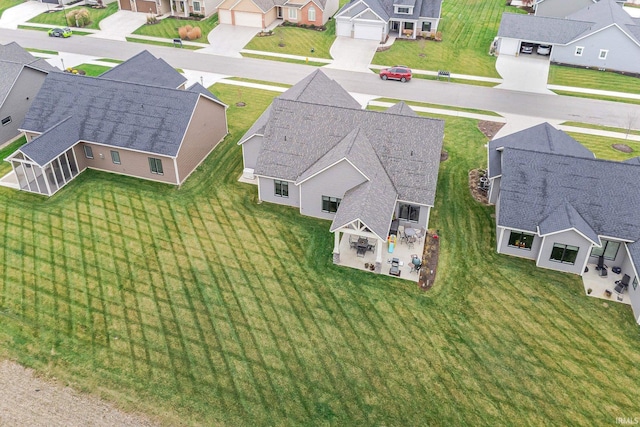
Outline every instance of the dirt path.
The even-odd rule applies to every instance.
[[[156,426],[152,422],[140,416],[125,413],[96,398],[83,395],[69,388],[50,383],[35,377],[32,370],[23,367],[13,362],[0,360],[0,426],[7,426],[146,426]]]

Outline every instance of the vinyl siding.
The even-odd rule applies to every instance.
[[[259,183],[259,200],[267,202],[295,207],[299,207],[299,188],[292,182],[290,182],[288,187],[289,197],[281,197],[275,195],[275,186],[274,179],[262,177],[258,177]]]
[[[640,57],[640,47],[636,44],[617,27],[610,27],[597,33],[566,46],[554,46],[551,55],[551,61],[556,62],[594,68],[602,68],[613,70],[640,73],[640,62],[637,57]],[[604,60],[599,59],[599,54],[601,49],[608,50],[607,58]],[[577,46],[584,47],[582,56],[575,56],[575,50]]]
[[[193,171],[207,156],[227,134],[226,115],[225,107],[211,100],[204,97],[200,97],[196,104],[195,111],[192,117],[183,142],[177,156],[177,163],[179,174],[180,184],[184,182]]]
[[[503,235],[503,239],[500,243],[498,250],[499,253],[504,254],[510,255],[518,257],[536,260],[542,243],[542,238],[538,236],[531,232],[525,232],[530,234],[534,234],[534,238],[531,250],[523,249],[518,248],[509,246],[510,233],[513,231],[509,229],[505,229]],[[501,237],[500,236],[500,228],[498,228],[497,238]],[[515,231],[513,232],[519,233],[519,231]]]
[[[640,283],[634,291],[633,287],[633,283],[635,275],[632,265],[632,261],[633,261],[630,257],[626,256],[625,260],[621,267],[622,267],[622,271],[620,277],[621,280],[623,274],[627,274],[630,276],[630,280],[628,288],[628,293],[633,311],[634,317],[639,324],[640,322]],[[625,255],[629,254],[625,248],[621,248]],[[640,277],[638,279],[640,282]]]
[[[0,144],[1,144],[19,135],[18,128],[21,126],[25,116],[33,100],[37,94],[47,74],[43,72],[24,67],[21,72],[4,102],[0,108],[0,120],[11,115],[11,123],[4,126],[0,125]]]
[[[248,168],[255,169],[257,161],[258,155],[262,146],[263,136],[257,135],[251,137],[242,144],[243,160],[244,168]]]
[[[304,215],[325,219],[333,219],[336,214],[330,213],[322,212],[322,196],[336,197],[342,199],[348,190],[365,181],[365,178],[349,163],[343,160],[338,163],[301,184],[301,202],[300,211]]]
[[[540,250],[540,257],[537,265],[544,268],[576,274],[581,274],[585,260],[589,255],[592,244],[586,239],[573,230],[568,231],[546,236]],[[556,262],[550,260],[551,253],[554,243],[570,245],[579,247],[577,258],[574,265],[567,264]]]

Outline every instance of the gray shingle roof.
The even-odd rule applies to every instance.
[[[0,106],[4,103],[13,85],[25,66],[27,66],[44,72],[57,71],[56,69],[43,60],[33,56],[27,51],[14,42],[3,45],[0,44]]]
[[[255,170],[255,174],[282,178],[286,180],[295,181],[312,165],[354,129],[360,128],[371,144],[397,190],[399,199],[433,206],[444,128],[444,122],[438,120],[357,109],[319,105],[276,98],[272,104],[272,110],[269,122],[266,127],[262,147]]]
[[[73,123],[78,127],[77,132],[69,132],[69,138],[75,143],[78,139],[90,142],[96,142],[113,146],[174,157],[177,153],[186,130],[193,110],[200,96],[199,92],[165,88],[117,81],[96,77],[81,76],[64,73],[49,73],[32,104],[21,127],[25,130],[43,133],[69,117],[73,117]],[[68,141],[52,142],[65,145]]]
[[[584,21],[593,22],[595,25],[591,28],[589,32],[595,31],[615,23],[634,38],[636,43],[640,43],[640,38],[637,37],[638,28],[635,28],[637,24],[625,10],[614,0],[599,0],[599,1],[584,8],[568,16],[567,20]]]
[[[13,62],[9,62],[0,60],[0,107],[4,102],[15,82],[17,78],[20,74],[24,66],[23,64]]]
[[[162,59],[157,58],[145,50],[126,61],[103,73],[100,77],[105,78],[133,83],[137,83],[170,88],[177,88],[183,84],[187,79]]]
[[[489,152],[488,169],[489,177],[492,178],[501,175],[501,154],[497,149],[502,147],[519,148],[539,152],[556,153],[570,156],[592,158],[595,156],[588,149],[564,132],[556,129],[548,123],[543,123],[489,142],[488,151]]]
[[[346,4],[337,12],[336,17],[337,15],[353,18],[353,17],[367,9],[367,5],[363,3],[358,0],[355,0]]]
[[[575,229],[579,231],[583,234],[595,244],[600,246],[601,242],[597,234],[572,205],[569,201],[565,200],[548,214],[539,224],[539,229],[542,236],[559,232],[571,229]]]
[[[277,97],[282,99],[305,102],[324,105],[341,106],[351,108],[361,108],[360,104],[343,88],[336,82],[330,78],[319,69],[310,74],[299,82]]]
[[[591,22],[587,22],[549,17],[508,13],[503,13],[498,33],[498,37],[504,37],[551,44],[566,44],[570,42],[591,29],[595,25]]]
[[[640,155],[639,157],[636,157],[629,159],[626,160],[623,162],[633,164],[640,165]]]
[[[21,147],[20,151],[41,166],[45,165],[50,161],[69,149],[81,138],[79,132],[82,125],[73,117],[67,117],[55,125],[40,136]]]
[[[440,18],[441,10],[442,0],[353,0],[339,10],[336,16],[349,16],[353,18],[354,14],[348,11],[351,7],[361,1],[366,4],[369,8],[384,20],[387,21],[392,18],[408,20],[416,20],[421,17],[426,18]],[[411,6],[415,3],[412,14],[394,14],[394,5],[404,5]]]
[[[403,101],[401,101],[388,108],[385,112],[387,113],[403,115],[418,117],[418,114],[408,105]]]
[[[543,153],[511,148],[505,148],[503,156],[498,225],[513,228],[535,232],[537,227],[555,210],[560,206],[570,204],[593,232],[598,235],[635,241],[640,240],[640,222],[637,215],[640,210],[640,188],[637,181],[640,174],[640,165],[626,163],[576,157],[550,153]],[[582,226],[581,232],[588,235],[589,231]],[[572,223],[578,225],[579,221],[574,217]]]
[[[266,12],[270,10],[276,6],[281,6],[285,4],[287,0],[251,0],[264,12]]]

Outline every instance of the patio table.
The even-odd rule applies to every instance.
[[[407,238],[412,237],[414,237],[416,233],[416,230],[412,228],[406,226],[404,232]]]

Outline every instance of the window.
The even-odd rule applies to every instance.
[[[275,195],[281,197],[288,198],[288,182],[277,180],[274,181],[275,187]]]
[[[575,48],[575,56],[582,56],[584,48],[585,47],[579,47],[579,46]]]
[[[90,146],[85,145],[83,146],[84,150],[85,156],[87,159],[94,159],[92,149]]]
[[[402,14],[408,14],[410,13],[410,9],[407,7],[398,7],[397,9],[397,13]]]
[[[314,7],[312,5],[308,10],[308,21],[315,21],[316,19],[316,11]]]
[[[199,1],[194,1],[193,4],[193,8],[194,12],[201,12],[201,5]]]
[[[534,240],[534,235],[526,233],[512,231],[510,234],[508,246],[527,250],[531,250],[532,244]]]
[[[12,121],[11,116],[6,116],[8,117],[3,118],[1,122],[4,127]]]
[[[288,18],[293,20],[297,20],[297,9],[293,8],[288,8]]]
[[[608,50],[601,49],[599,53],[599,59],[604,60],[607,58]]]
[[[432,23],[430,22],[423,22],[422,25],[422,31],[425,32],[429,32],[431,31],[431,27]]]
[[[603,239],[602,242],[603,242],[602,247],[594,247],[591,252],[591,257],[598,257],[603,255],[605,259],[610,260],[615,260],[621,243],[620,242],[608,241]]]
[[[149,158],[150,171],[153,174],[163,175],[163,169],[161,159],[153,158]]]
[[[410,222],[418,222],[419,218],[420,207],[407,204],[401,204],[399,208],[399,213],[398,218]]]
[[[637,275],[634,279],[634,281],[632,283],[633,288],[635,291],[638,285],[638,278]]]
[[[337,210],[340,204],[341,200],[340,198],[330,197],[326,196],[322,196],[322,211],[324,212],[333,213],[337,212]]]
[[[119,153],[118,151],[111,151],[111,157],[114,164],[121,164]]]
[[[579,249],[578,247],[568,245],[560,244],[555,243],[551,252],[550,262],[551,261],[574,265],[575,263]]]

